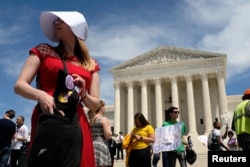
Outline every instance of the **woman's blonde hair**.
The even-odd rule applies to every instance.
[[[75,49],[76,55],[82,64],[82,65],[86,70],[90,71],[94,70],[96,64],[92,58],[91,57],[89,53],[88,47],[87,46],[84,41],[78,38],[77,39],[78,47],[76,44],[76,51]]]
[[[88,47],[87,46],[84,41],[79,38],[76,38],[76,44],[74,49],[74,53],[80,62],[80,65],[86,69],[88,71],[93,71],[95,69],[96,63],[91,57],[89,53]],[[65,56],[65,50],[61,41],[58,46],[58,50],[60,55],[63,57]]]
[[[98,113],[101,108],[105,106],[105,102],[102,100],[100,100],[100,104],[98,108],[95,112],[91,110],[88,111],[88,115],[89,119],[94,118],[94,116]]]

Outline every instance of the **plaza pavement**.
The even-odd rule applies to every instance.
[[[195,163],[191,165],[187,164],[187,167],[205,167],[209,166],[207,164],[207,153],[198,153],[197,155],[197,159]],[[115,158],[114,163],[114,167],[125,167],[125,160],[117,160]],[[157,167],[162,167],[162,161],[160,158],[160,162],[159,160]],[[179,164],[178,160],[177,159],[176,166],[176,167],[180,167]],[[123,158],[125,159],[125,157]]]

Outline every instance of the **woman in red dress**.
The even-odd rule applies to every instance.
[[[64,59],[68,72],[72,77],[72,81],[79,89],[80,104],[78,103],[76,112],[80,127],[82,144],[79,153],[80,158],[79,167],[94,167],[95,163],[91,133],[88,121],[83,109],[83,105],[94,111],[97,110],[100,104],[99,93],[99,72],[100,68],[96,61],[91,58],[86,45],[84,41],[87,39],[87,31],[88,29],[86,21],[84,17],[81,13],[73,11],[69,11],[67,12],[42,12],[40,19],[41,26],[43,31],[48,38],[54,42],[59,42],[58,46],[54,47],[48,44],[40,44],[30,49],[29,54],[30,54],[16,82],[14,89],[17,94],[29,99],[38,101],[38,103],[34,109],[32,114],[31,147],[33,142],[38,125],[38,118],[41,113],[65,115],[62,110],[58,110],[57,111],[53,94],[57,86],[58,72],[59,69],[63,70],[64,66],[61,59]],[[60,161],[65,161],[58,167],[64,167],[69,166],[68,160],[74,159],[70,155],[64,155],[65,157],[61,157]],[[39,89],[35,88],[30,85],[36,74],[39,78]],[[71,144],[70,142],[68,143],[63,143],[62,147]],[[41,149],[39,153],[40,154],[47,151]]]

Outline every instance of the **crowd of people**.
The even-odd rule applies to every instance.
[[[217,119],[213,124],[214,128],[211,133],[212,135],[212,141],[210,150],[213,151],[250,151],[250,127],[249,129],[250,121],[250,89],[246,89],[243,94],[242,98],[242,102],[239,103],[235,108],[232,120],[231,130],[227,130],[229,129],[228,124],[226,125],[226,129],[224,134],[222,136],[220,130],[222,125],[221,124]],[[227,142],[222,142],[227,138],[228,138]]]
[[[29,142],[29,134],[28,127],[24,124],[24,120],[25,120],[24,116],[18,116],[16,119],[16,123],[14,123],[11,119],[15,118],[16,113],[14,110],[10,109],[11,110],[6,111],[4,116],[0,121],[0,167],[8,167],[8,166],[12,167],[16,167],[18,163],[18,167],[25,167],[26,154],[22,154],[22,148],[24,144]]]
[[[29,55],[23,67],[15,84],[14,89],[16,93],[25,98],[37,101],[32,114],[32,126],[30,139],[28,139],[28,128],[24,124],[25,118],[22,116],[18,116],[15,124],[11,121],[15,116],[15,110],[6,111],[4,118],[0,120],[0,153],[1,157],[0,162],[0,167],[6,167],[9,162],[12,167],[22,163],[20,159],[20,150],[24,142],[30,141],[26,162],[26,167],[66,167],[70,166],[79,167],[113,167],[115,156],[117,160],[124,159],[124,150],[126,151],[125,160],[126,166],[133,167],[152,167],[151,157],[153,157],[153,166],[157,166],[160,156],[162,156],[163,167],[175,167],[177,158],[181,167],[186,167],[185,151],[188,147],[188,143],[183,137],[187,132],[185,123],[178,119],[180,112],[178,107],[174,106],[169,108],[166,113],[169,119],[164,121],[161,127],[180,126],[180,144],[177,148],[167,151],[152,153],[152,145],[155,141],[155,129],[140,111],[134,115],[134,126],[125,137],[121,130],[116,138],[113,136],[108,119],[104,116],[105,112],[105,102],[100,99],[100,80],[99,75],[100,67],[97,61],[92,58],[88,50],[86,42],[88,35],[88,26],[83,14],[75,11],[46,11],[41,13],[40,22],[43,33],[53,42],[58,43],[58,45],[54,46],[45,43],[41,43],[33,47],[29,51]],[[228,131],[222,138],[229,137],[228,144],[224,145],[221,139],[221,135],[220,131],[221,125],[218,121],[214,122],[214,138],[220,145],[218,150],[222,151],[222,147],[226,150],[250,150],[250,113],[250,90],[246,90],[242,98],[243,100],[235,109],[232,127],[232,131]],[[32,87],[31,82],[36,77],[37,87]],[[89,109],[88,115],[85,114],[84,106]],[[233,136],[235,131],[236,137]]]
[[[16,131],[16,124],[10,120],[14,118],[16,113],[15,112],[14,110],[8,110],[7,112],[6,110],[4,117],[1,119],[0,120],[0,156],[0,167],[6,167],[8,164],[9,159],[11,152],[11,142],[14,135]]]

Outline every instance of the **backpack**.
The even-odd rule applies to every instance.
[[[213,151],[221,151],[221,149],[220,144],[216,141],[218,140],[214,138],[214,130],[211,130],[211,131],[208,136],[207,143],[208,150]]]

